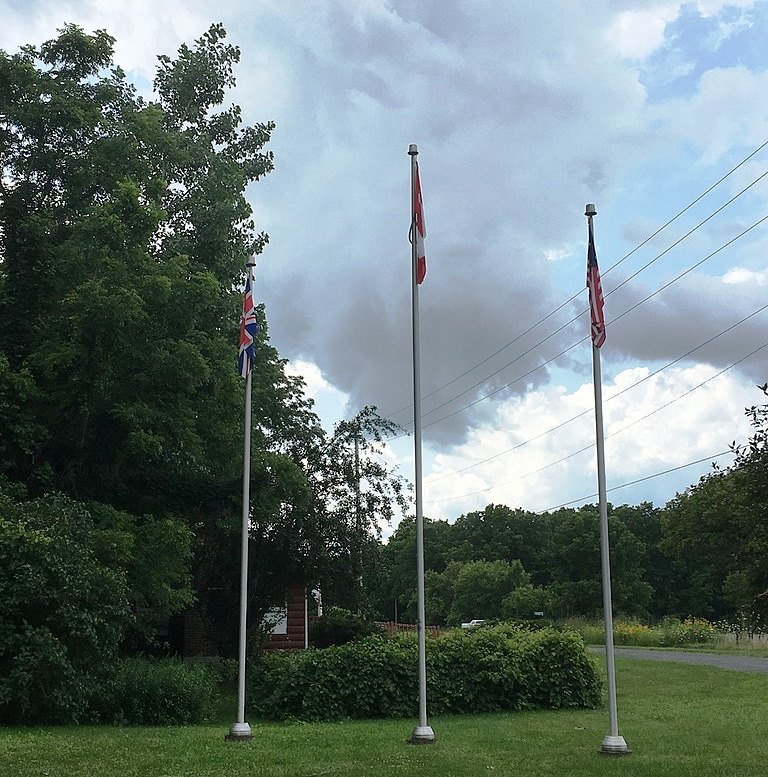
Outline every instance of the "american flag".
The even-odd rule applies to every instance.
[[[419,173],[418,161],[415,161],[415,179],[413,195],[413,234],[411,239],[415,241],[417,266],[416,269],[416,279],[418,284],[422,283],[426,275],[426,261],[424,245],[424,238],[426,234],[424,219]]]
[[[605,341],[606,333],[604,315],[604,301],[595,247],[592,222],[590,218],[589,225],[589,237],[587,257],[587,271],[586,284],[589,291],[589,297],[591,321],[591,335],[594,346],[600,348]]]
[[[239,355],[238,360],[240,376],[247,377],[252,368],[254,356],[254,339],[258,331],[258,327],[251,286],[251,272],[249,267],[243,302],[243,308],[240,329]]]

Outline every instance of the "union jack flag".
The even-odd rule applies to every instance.
[[[590,218],[589,225],[589,237],[587,257],[587,271],[586,284],[589,291],[589,298],[591,321],[591,338],[595,347],[600,348],[605,341],[606,335],[604,315],[604,300],[594,243],[593,226]]]
[[[243,302],[243,308],[240,329],[239,354],[238,362],[240,374],[243,378],[247,377],[252,368],[254,357],[254,339],[258,331],[258,326],[251,286],[251,272],[249,267]]]

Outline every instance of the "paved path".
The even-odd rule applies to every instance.
[[[631,658],[656,661],[668,661],[713,666],[721,668],[744,672],[768,674],[768,658],[691,652],[655,650],[627,647],[615,647],[615,655]],[[604,647],[592,647],[593,651],[602,654],[606,651]]]

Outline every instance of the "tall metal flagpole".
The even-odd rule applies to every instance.
[[[419,303],[417,275],[417,227],[413,205],[416,201],[417,154],[418,150],[416,144],[410,144],[408,153],[411,158],[411,189],[412,299],[413,373],[414,405],[414,449],[415,471],[415,497],[417,540],[417,583],[419,687],[419,725],[413,729],[410,741],[415,744],[429,744],[435,742],[435,733],[427,721],[426,644],[424,587],[424,534],[422,500],[422,447],[420,369],[419,324]]]
[[[224,738],[234,741],[246,741],[252,739],[251,727],[245,720],[246,635],[247,621],[247,599],[248,587],[247,580],[250,502],[250,469],[252,382],[252,363],[246,378],[244,424],[244,442],[242,498],[241,549],[240,613],[239,640],[238,708],[236,723],[231,726],[229,734]],[[252,257],[247,266],[249,287],[253,289],[253,278],[252,271],[255,263]]]
[[[592,352],[593,358],[593,379],[595,402],[596,448],[598,483],[602,579],[607,681],[608,685],[609,733],[602,739],[601,752],[607,755],[624,755],[630,752],[626,742],[619,732],[617,710],[612,606],[606,485],[602,401],[600,348],[595,344],[593,336]],[[593,247],[593,218],[596,213],[595,204],[587,204],[585,210],[588,221],[590,246]],[[598,294],[598,290],[590,289],[590,308],[594,311],[592,296]]]

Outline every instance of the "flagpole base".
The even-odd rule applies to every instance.
[[[228,734],[224,738],[228,741],[235,741],[242,742],[249,741],[253,739],[251,728],[247,722],[237,722],[232,725]]]
[[[435,741],[435,735],[431,726],[427,725],[428,726],[419,726],[415,727],[409,740],[410,744],[433,744]]]
[[[612,756],[621,756],[630,754],[631,751],[623,737],[619,735],[617,736],[606,735],[603,739],[600,751],[600,754]]]

